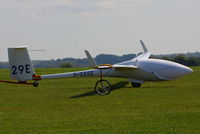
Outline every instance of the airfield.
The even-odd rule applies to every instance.
[[[40,86],[36,88],[32,86],[24,85],[16,85],[0,83],[0,134],[83,134],[120,134],[124,133],[129,134],[153,134],[157,133],[162,134],[200,134],[200,67],[193,67],[193,73],[180,79],[174,81],[160,82],[147,82],[142,85],[141,88],[132,88],[130,83],[128,83],[126,79],[112,78],[103,78],[110,81],[112,85],[112,92],[106,96],[100,96],[95,94],[94,90],[94,86],[99,77],[77,78],[53,79],[40,81]],[[81,70],[78,68],[73,68],[69,69],[38,69],[35,71],[39,74],[47,74],[67,72]],[[1,68],[0,73],[0,79],[5,79],[9,80],[9,71]]]

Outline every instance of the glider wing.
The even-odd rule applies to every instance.
[[[117,70],[130,70],[137,69],[139,68],[133,65],[113,65],[112,67]]]

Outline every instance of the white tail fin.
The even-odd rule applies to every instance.
[[[140,40],[141,45],[143,49],[144,53],[140,55],[133,59],[134,61],[135,59],[139,60],[143,59],[144,60],[148,59],[150,57],[151,53],[147,48],[145,44],[144,44],[142,40]]]
[[[11,78],[19,81],[23,81],[32,80],[33,73],[34,75],[35,73],[31,60],[30,59],[30,58],[27,48],[28,47],[19,47],[15,48],[8,48],[9,65],[10,73]]]
[[[85,53],[92,68],[93,67],[98,68],[98,66],[90,54],[89,51],[85,50]]]

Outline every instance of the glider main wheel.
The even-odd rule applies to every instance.
[[[138,89],[141,85],[141,83],[139,83],[131,82],[132,86],[133,87],[137,87]]]
[[[37,81],[33,82],[33,86],[36,87],[40,86],[39,85],[39,83],[40,82]]]
[[[106,80],[100,80],[96,83],[95,88],[95,90],[97,94],[103,96],[104,95],[108,95],[111,91],[111,84]]]

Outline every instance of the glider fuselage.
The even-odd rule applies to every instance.
[[[132,60],[120,63],[113,65],[113,66],[117,65],[130,66],[132,65],[138,67],[135,69],[131,69],[127,68],[117,69],[113,68],[105,69],[99,70],[101,69],[93,69],[75,72],[59,74],[51,75],[43,75],[42,74],[41,79],[55,78],[68,77],[77,77],[94,76],[98,76],[100,75],[100,71],[102,71],[102,75],[105,77],[110,77],[127,78],[131,81],[139,82],[142,83],[145,81],[156,81],[173,80],[188,74],[192,72],[192,69],[189,68],[185,66],[174,62],[164,60],[156,59],[152,59],[140,60],[134,59],[136,60]]]

